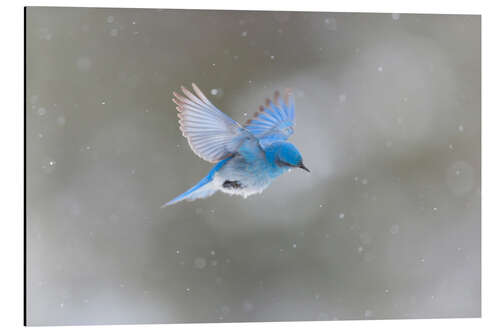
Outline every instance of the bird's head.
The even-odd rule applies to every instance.
[[[296,147],[292,144],[287,142],[282,142],[279,146],[276,152],[276,165],[284,167],[291,167],[304,169],[305,171],[310,172],[310,170],[304,165],[302,157],[300,153]]]

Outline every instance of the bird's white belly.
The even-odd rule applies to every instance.
[[[262,171],[262,165],[260,166],[255,164],[244,167],[240,164],[230,162],[214,175],[214,185],[222,192],[232,195],[240,195],[246,198],[248,196],[260,193],[269,186],[273,178]]]

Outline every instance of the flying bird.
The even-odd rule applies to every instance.
[[[208,197],[219,191],[233,195],[240,195],[245,198],[250,195],[260,193],[269,186],[272,181],[286,171],[295,168],[300,168],[310,172],[303,162],[302,156],[296,147],[286,140],[294,133],[295,119],[295,108],[293,98],[290,91],[286,91],[283,97],[276,90],[273,100],[267,99],[264,106],[260,106],[259,111],[242,126],[213,105],[197,86],[193,83],[194,94],[184,87],[180,86],[184,96],[174,92],[173,102],[177,105],[180,129],[194,153],[203,159],[211,163],[216,163],[206,177],[184,193],[166,203],[162,207],[174,204],[184,200],[193,200]]]

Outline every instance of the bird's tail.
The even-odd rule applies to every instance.
[[[217,187],[213,182],[214,177],[215,173],[223,167],[233,156],[231,156],[217,163],[210,171],[207,176],[202,179],[201,181],[184,193],[180,195],[168,202],[163,205],[162,208],[176,203],[184,200],[188,200],[190,201],[211,196],[218,191]]]
[[[186,200],[190,201],[211,196],[218,190],[213,183],[211,179],[208,176],[204,178],[197,184],[182,194],[176,197],[163,205],[162,208],[167,206],[172,205],[181,201]]]

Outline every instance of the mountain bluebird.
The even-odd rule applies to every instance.
[[[162,206],[172,205],[183,200],[192,200],[208,197],[219,191],[232,195],[236,194],[244,197],[261,192],[277,177],[292,168],[300,168],[310,172],[303,162],[302,156],[294,145],[286,141],[294,131],[295,119],[295,110],[293,98],[288,90],[281,99],[279,92],[275,92],[273,101],[267,98],[265,106],[261,106],[252,119],[242,126],[214,106],[193,82],[192,86],[195,94],[182,86],[181,89],[185,96],[175,93],[173,101],[177,106],[180,128],[194,153],[204,160],[216,164],[204,178],[189,190],[166,203]]]

